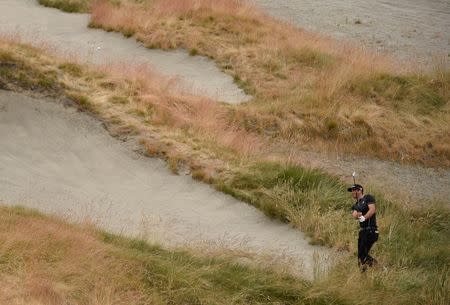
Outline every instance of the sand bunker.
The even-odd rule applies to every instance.
[[[450,63],[450,0],[354,0],[340,1],[318,0],[253,0],[253,2],[265,9],[269,13],[306,29],[331,35],[337,38],[341,38],[363,43],[363,45],[375,50],[386,51],[401,59],[413,60],[425,63],[433,61],[432,55],[440,54],[447,58],[447,63]]]
[[[158,71],[166,75],[179,78],[180,82],[180,89],[196,95],[204,95],[220,101],[231,103],[237,103],[245,101],[251,98],[234,84],[232,77],[220,71],[213,61],[201,56],[191,56],[186,52],[181,50],[171,51],[151,50],[144,47],[133,39],[127,39],[117,33],[108,33],[100,29],[96,30],[87,28],[89,14],[68,14],[55,9],[43,7],[33,0],[1,0],[0,5],[0,34],[11,33],[17,33],[23,40],[39,45],[43,43],[48,44],[67,57],[73,55],[83,61],[96,64],[123,63],[134,65],[149,64]]]
[[[272,256],[276,261],[292,260],[292,268],[311,277],[314,264],[314,252],[324,257],[330,253],[327,249],[309,245],[302,233],[282,223],[268,219],[257,209],[214,190],[207,185],[194,181],[188,176],[177,176],[168,171],[163,161],[144,157],[132,152],[132,143],[123,143],[111,137],[97,121],[71,107],[65,107],[60,103],[44,100],[38,100],[16,93],[0,91],[0,202],[23,205],[43,211],[67,216],[69,220],[90,219],[103,228],[114,232],[147,237],[161,242],[165,245],[183,245],[200,244],[242,250]]]

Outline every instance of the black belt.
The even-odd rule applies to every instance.
[[[359,231],[376,231],[374,232],[378,233],[378,229],[375,227],[364,227],[359,229],[361,230]]]

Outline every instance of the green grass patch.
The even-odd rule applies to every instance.
[[[447,101],[445,96],[445,92],[441,89],[444,84],[434,81],[426,76],[403,76],[387,74],[381,74],[369,79],[363,79],[355,81],[350,85],[350,90],[365,97],[373,100],[381,104],[386,103],[390,104],[394,109],[410,111],[412,110],[420,114],[427,114],[440,109],[446,105]],[[447,88],[450,84],[450,77],[442,81],[445,81]]]
[[[346,204],[343,200],[342,191],[345,187],[341,184],[337,178],[332,178],[317,170],[307,169],[296,166],[267,162],[260,162],[242,171],[236,172],[233,178],[222,181],[216,183],[218,189],[235,197],[245,201],[259,208],[268,216],[277,218],[284,221],[292,221],[292,215],[293,211],[304,208],[305,206],[318,205],[314,208],[329,210],[342,208]],[[293,200],[280,198],[275,194],[283,189],[295,193]],[[319,199],[317,195],[324,192],[326,195]]]

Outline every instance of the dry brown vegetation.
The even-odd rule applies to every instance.
[[[34,211],[16,207],[12,208],[0,207],[0,304],[9,305],[45,305],[80,304],[92,305],[149,304],[159,305],[180,304],[190,305],[203,304],[243,305],[248,304],[304,304],[322,304],[329,297],[327,292],[319,296],[310,294],[309,285],[305,282],[269,269],[246,267],[235,262],[225,254],[221,258],[201,255],[185,250],[167,250],[140,240],[128,239],[96,230],[93,226],[86,224],[81,226],[68,224],[54,217],[46,217]]]
[[[80,304],[129,304],[130,300],[134,300],[138,304],[149,304],[150,300],[143,292],[137,278],[133,273],[138,274],[138,263],[112,256],[111,249],[101,244],[93,232],[86,230],[77,230],[59,221],[50,221],[43,218],[34,216],[30,213],[19,213],[2,208],[0,217],[2,222],[0,237],[2,257],[0,267],[2,290],[0,297],[0,304],[70,304],[74,301]]]
[[[443,69],[427,74],[409,69],[403,69],[385,57],[375,55],[352,46],[344,45],[330,39],[298,29],[269,17],[242,1],[197,1],[191,0],[157,1],[123,1],[119,4],[105,1],[96,2],[92,8],[91,26],[122,32],[126,36],[133,36],[149,48],[184,48],[195,54],[205,55],[215,60],[222,69],[233,76],[237,84],[255,97],[251,102],[235,107],[218,107],[208,110],[203,120],[212,121],[201,127],[204,131],[214,127],[218,116],[222,117],[227,129],[250,135],[262,142],[270,141],[277,147],[278,153],[284,154],[295,149],[310,149],[318,151],[336,151],[375,157],[420,163],[433,166],[450,166],[450,117],[449,94],[450,74],[448,70]],[[182,119],[194,121],[201,106],[185,112]]]

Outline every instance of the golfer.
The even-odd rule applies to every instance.
[[[352,207],[352,215],[354,218],[359,220],[360,228],[358,242],[358,262],[362,272],[366,271],[367,267],[373,266],[376,262],[376,260],[368,254],[374,243],[378,240],[378,234],[379,236],[376,220],[376,211],[375,198],[370,195],[364,195],[364,188],[358,184],[354,184],[347,190],[352,193],[352,198],[356,200],[356,202]]]

